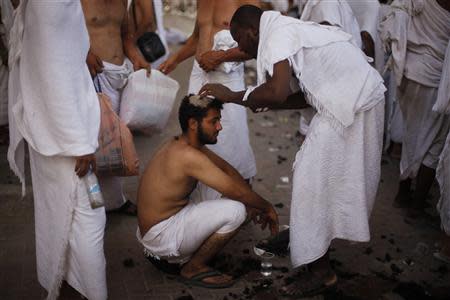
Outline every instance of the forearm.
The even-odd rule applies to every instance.
[[[232,48],[225,51],[223,51],[223,55],[222,60],[224,62],[233,62],[237,61],[238,62],[245,61],[251,59],[251,56],[242,51],[240,51],[238,47],[234,47],[236,48]]]
[[[177,64],[182,62],[187,59],[195,55],[197,47],[198,40],[196,37],[192,36],[190,37],[189,37],[185,44],[179,51],[174,54],[176,61]]]

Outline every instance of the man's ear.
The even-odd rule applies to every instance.
[[[196,119],[192,118],[191,117],[188,121],[188,126],[190,130],[192,130],[196,131],[198,127],[198,121]]]
[[[250,31],[252,35],[252,37],[256,39],[257,41],[259,38],[259,29],[255,28],[251,27],[253,28],[250,28]]]

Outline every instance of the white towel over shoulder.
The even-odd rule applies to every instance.
[[[382,79],[373,68],[368,68],[367,58],[360,49],[350,43],[351,36],[336,27],[319,25],[315,23],[306,22],[283,16],[277,12],[264,12],[261,18],[260,25],[260,39],[257,60],[257,71],[258,85],[266,82],[266,73],[272,76],[274,64],[283,60],[288,59],[291,66],[309,103],[321,114],[326,115],[336,128],[342,130],[353,123],[355,112],[366,105],[365,101],[370,98],[369,96],[379,85]],[[328,53],[325,58],[320,51],[311,52],[308,56],[308,60],[305,59],[305,50],[316,49],[329,45],[339,43],[340,46],[345,47],[346,51],[335,52],[333,58]]]

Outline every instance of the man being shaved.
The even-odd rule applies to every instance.
[[[156,153],[149,163],[141,179],[138,191],[138,223],[137,238],[143,245],[147,254],[160,260],[181,264],[180,276],[188,284],[210,288],[223,288],[234,284],[233,280],[229,275],[221,274],[206,265],[225,245],[236,233],[246,218],[246,206],[258,215],[263,229],[269,224],[272,234],[276,234],[278,229],[278,221],[276,213],[272,205],[252,190],[239,173],[224,160],[207,148],[204,144],[215,144],[222,126],[220,122],[222,105],[221,101],[195,96],[183,98],[179,111],[179,118],[182,134],[165,143]],[[224,197],[209,199],[200,198],[196,185],[200,182],[220,192]]]

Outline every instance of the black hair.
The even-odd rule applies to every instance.
[[[189,98],[194,95],[191,94],[184,97],[181,102],[179,109],[178,114],[179,123],[183,133],[187,132],[188,126],[188,122],[190,118],[194,118],[196,120],[200,123],[205,116],[206,116],[209,109],[217,109],[219,112],[223,107],[223,103],[217,99],[213,99],[204,107],[196,106],[190,103]]]
[[[260,19],[263,13],[263,12],[259,7],[252,5],[243,5],[237,9],[232,18],[230,23],[230,27],[237,26],[247,28],[259,29],[259,25]]]

